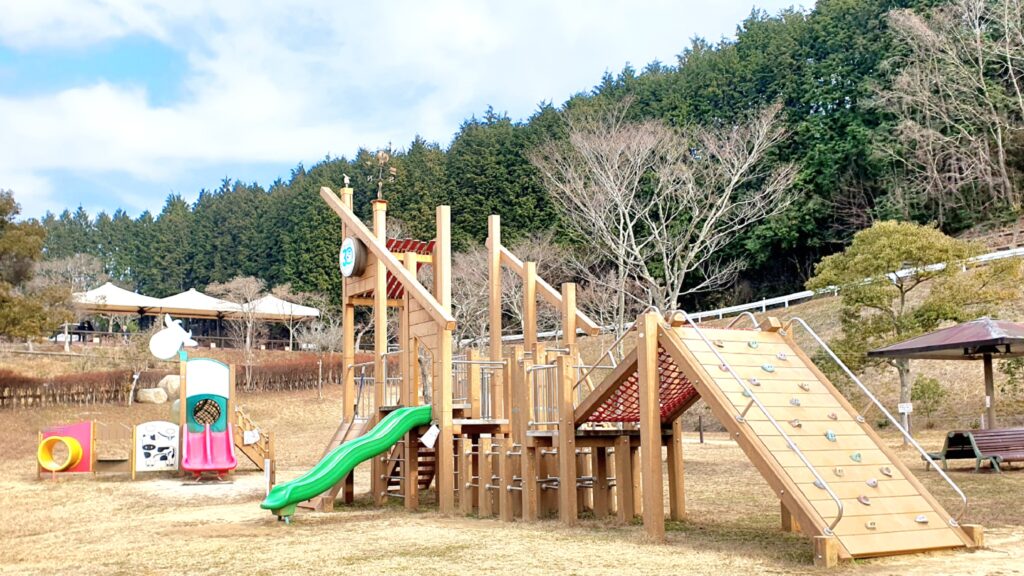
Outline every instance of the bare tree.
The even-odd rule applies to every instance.
[[[1019,137],[1024,117],[1024,96],[1021,89],[1024,60],[1024,24],[1021,0],[956,0],[948,6],[936,9],[930,19],[906,9],[889,14],[889,22],[898,40],[909,50],[888,64],[898,71],[889,87],[879,90],[878,103],[897,117],[894,141],[879,148],[899,167],[903,177],[895,189],[909,185],[911,194],[894,197],[902,211],[920,199],[934,203],[940,224],[950,210],[982,199],[981,210],[993,205],[1020,209],[1022,197],[1014,185],[1015,176],[1011,151],[1014,139]]]
[[[245,385],[247,389],[251,388],[252,367],[255,359],[255,351],[258,341],[264,334],[265,324],[259,317],[255,302],[265,295],[265,281],[252,277],[239,276],[223,283],[212,283],[207,286],[207,292],[239,304],[239,309],[235,316],[228,321],[229,333],[236,345],[243,350],[244,358],[244,369]]]
[[[568,141],[551,141],[531,155],[565,221],[612,265],[613,273],[595,276],[616,281],[616,326],[624,325],[628,295],[627,286],[632,279],[642,286],[648,304],[667,310],[676,307],[683,295],[720,288],[733,280],[744,263],[721,256],[722,249],[746,228],[784,209],[790,202],[788,191],[796,172],[793,164],[768,162],[766,156],[786,136],[776,119],[781,106],[774,105],[757,112],[735,124],[722,127],[691,127],[678,131],[656,121],[633,123],[625,119],[629,101],[603,109],[599,115],[567,115]]]
[[[60,259],[42,261],[35,265],[35,275],[32,281],[45,286],[59,285],[68,286],[74,292],[82,292],[94,288],[110,279],[105,272],[102,261],[93,255],[85,254],[76,254]]]

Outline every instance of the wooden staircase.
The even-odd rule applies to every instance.
[[[433,448],[429,448],[420,444],[418,448],[417,457],[418,486],[421,491],[429,488],[436,474],[436,453]],[[401,494],[402,480],[403,473],[400,458],[403,449],[401,444],[397,444],[391,451],[388,457],[390,461],[387,487],[388,493]]]
[[[264,471],[268,461],[273,471],[275,459],[275,453],[272,433],[266,432],[259,428],[247,413],[241,407],[235,406],[235,422],[233,436],[235,448],[249,459],[259,470]],[[257,442],[246,444],[245,439],[246,432],[250,433],[257,431],[259,435]]]

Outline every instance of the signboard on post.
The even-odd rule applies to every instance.
[[[912,403],[909,402],[905,403],[898,403],[898,413],[903,414],[910,414],[913,412],[913,408]]]
[[[359,239],[351,237],[347,237],[343,242],[339,252],[339,265],[341,272],[344,277],[360,276],[364,272],[367,261],[367,250],[364,244]]]

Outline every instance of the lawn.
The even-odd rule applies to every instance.
[[[378,510],[363,500],[328,514],[300,513],[288,527],[257,506],[263,495],[262,474],[245,462],[229,485],[185,485],[175,476],[142,477],[134,482],[118,476],[36,479],[34,457],[37,430],[45,425],[84,419],[131,423],[166,417],[167,406],[137,405],[131,407],[99,406],[0,411],[0,574],[277,574],[281,573],[440,574],[516,573],[521,574],[744,574],[813,572],[809,540],[779,531],[779,505],[765,483],[736,446],[723,435],[709,435],[705,445],[692,438],[685,446],[688,521],[668,524],[666,545],[649,544],[639,523],[623,527],[609,521],[584,520],[570,529],[554,521],[502,524],[498,520],[439,516],[426,496],[420,512],[409,514],[397,502]],[[1024,574],[1024,472],[1019,465],[1003,474],[972,474],[964,461],[952,475],[972,500],[964,522],[985,524],[988,549],[973,552],[947,551],[845,563],[836,571],[863,574]],[[338,424],[340,392],[332,386],[321,401],[313,390],[240,396],[240,402],[258,423],[278,435],[279,481],[295,477],[313,464]],[[956,511],[956,498],[934,472],[926,472],[915,454],[901,448],[899,452],[940,501]],[[923,438],[926,449],[941,445],[941,432],[928,432]],[[356,489],[367,489],[368,472],[359,470]],[[897,447],[897,438],[886,436]]]

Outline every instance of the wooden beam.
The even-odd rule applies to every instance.
[[[670,511],[670,518],[675,521],[685,520],[685,486],[683,433],[682,418],[678,417],[672,421],[672,432],[667,449],[667,461],[669,481]]]
[[[556,380],[558,388],[558,410],[559,417],[557,434],[559,479],[558,500],[559,519],[565,524],[572,525],[576,523],[578,515],[577,482],[577,461],[575,451],[575,429],[573,405],[573,386],[575,382],[571,358],[562,354],[556,361]]]
[[[833,536],[814,536],[813,540],[814,544],[814,557],[813,562],[815,566],[825,568],[835,568],[838,564],[838,551],[839,553],[838,540]]]
[[[562,303],[560,294],[549,284],[541,278],[537,278],[537,291],[548,303],[556,308],[561,308]],[[520,277],[524,277],[524,263],[517,257],[503,246],[499,246],[501,261]],[[594,335],[600,333],[600,327],[581,311],[576,310],[576,319],[582,329],[589,334]]]
[[[626,436],[620,436],[615,439],[614,453],[615,475],[615,493],[617,518],[620,523],[629,524],[634,516],[632,471],[630,438]]]
[[[561,310],[562,318],[561,317],[563,336],[563,341],[566,346],[571,346],[575,344],[576,340],[577,325],[576,314],[576,283],[564,283],[561,287],[562,306]]]
[[[469,453],[472,449],[472,442],[469,436],[463,434],[459,436],[457,448],[458,453],[457,458],[458,476],[459,510],[462,515],[471,515],[473,508],[473,495],[474,489],[470,485],[472,482],[472,468],[471,461],[472,457]]]
[[[358,306],[365,306],[370,307],[374,306],[375,298],[358,297],[354,297],[347,300],[351,305]],[[404,306],[403,300],[397,299],[387,299],[387,306],[390,308],[400,308]]]
[[[528,350],[533,350],[537,343],[537,309],[536,290],[537,286],[536,263],[532,262],[526,262],[524,266],[523,281],[524,285],[523,290],[523,304],[522,331],[524,339],[524,347]],[[535,362],[540,363],[543,361],[537,356],[535,356]]]
[[[382,242],[376,239],[358,217],[347,207],[341,201],[329,187],[321,187],[320,196],[341,219],[349,234],[359,238],[366,245],[368,250],[382,262],[390,273],[398,279],[405,289],[411,291],[413,296],[431,315],[440,326],[448,330],[454,330],[456,323],[451,313],[438,302],[418,281],[414,276],[407,271]]]
[[[490,360],[495,362],[503,360],[502,345],[502,277],[500,248],[501,242],[501,224],[499,215],[489,215],[488,220],[488,237],[487,241],[488,255],[488,275],[489,293],[488,300],[489,316]],[[492,403],[492,415],[496,418],[509,418],[508,412],[511,402],[506,400],[504,371],[493,371],[491,375]]]
[[[440,430],[436,446],[436,481],[439,513],[449,515],[455,512],[455,486],[452,472],[454,468],[454,434],[452,416],[452,334],[448,324],[442,324],[437,334],[437,345],[434,360],[435,370],[434,379],[433,416]],[[439,206],[436,210],[436,237],[433,266],[434,278],[434,298],[432,306],[437,305],[437,310],[450,318],[452,302],[450,206]],[[454,321],[449,324],[454,328]],[[422,287],[414,281],[415,286]],[[423,305],[430,310],[431,306]]]
[[[476,361],[480,360],[479,353],[476,349],[471,349],[467,351],[466,358],[469,363],[465,365],[467,377],[467,399],[470,406],[469,417],[473,419],[481,419],[482,415],[481,404],[481,391],[482,371],[481,367]]]
[[[661,542],[665,541],[665,515],[663,501],[663,488],[661,457],[661,429],[659,392],[660,380],[658,369],[658,335],[660,315],[648,311],[642,316],[638,333],[637,356],[638,386],[641,440],[641,474],[643,505],[643,521],[648,536],[652,541]]]
[[[593,465],[594,486],[593,493],[593,510],[595,519],[603,519],[607,517],[609,512],[609,489],[608,476],[607,453],[608,449],[604,447],[594,447],[592,449],[594,454]]]
[[[479,499],[478,516],[482,518],[493,516],[493,492],[486,487],[492,483],[493,472],[491,455],[492,439],[490,436],[481,436],[479,439],[478,451],[479,467],[479,476],[478,481]]]
[[[499,447],[498,462],[498,474],[500,478],[498,484],[498,494],[497,499],[500,519],[505,522],[511,522],[513,519],[513,509],[511,492],[508,488],[512,483],[512,463],[510,454],[512,443],[511,438],[505,437],[497,441]]]
[[[387,268],[381,265],[379,257],[375,271],[375,285],[373,303],[374,339],[374,370],[375,384],[373,388],[374,410],[379,410],[384,404],[384,394],[387,387],[387,360],[388,342],[387,283]],[[384,504],[387,498],[388,479],[390,467],[379,456],[372,460],[372,472],[371,483],[374,502],[379,506]],[[386,219],[387,201],[375,199],[372,203],[372,220],[374,237],[381,243],[386,242]]]

